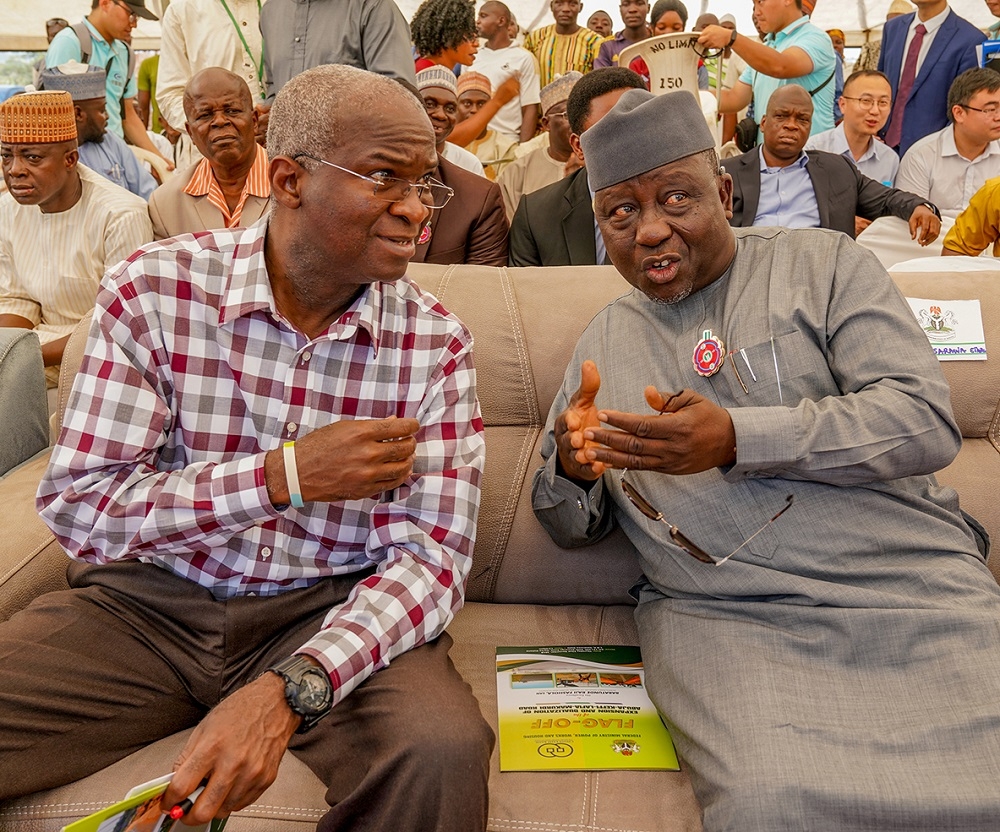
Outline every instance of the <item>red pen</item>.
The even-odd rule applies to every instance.
[[[185,816],[193,807],[193,805],[204,789],[204,786],[199,786],[191,795],[172,807],[168,813],[169,817],[174,820],[179,820]]]

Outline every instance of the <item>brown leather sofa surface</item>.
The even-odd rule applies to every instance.
[[[538,447],[546,416],[578,336],[595,313],[629,288],[612,267],[498,268],[414,264],[409,274],[467,324],[474,335],[479,394],[486,428],[488,454],[476,547],[465,606],[448,629],[454,639],[453,660],[475,691],[486,719],[496,728],[494,653],[496,645],[638,643],[627,591],[640,573],[631,544],[618,532],[591,547],[568,551],[556,548],[535,520],[530,507],[530,478],[540,462]],[[670,832],[701,829],[700,811],[684,772],[500,773],[495,754],[490,784],[490,829],[499,832]],[[958,459],[939,476],[960,491],[963,506],[1000,540],[1000,508],[993,494],[1000,479],[1000,294],[995,273],[894,275],[906,296],[940,299],[980,298],[991,361],[943,363],[951,385],[953,403],[965,440]],[[39,594],[64,585],[65,556],[34,512],[34,492],[46,462],[43,454],[0,481],[0,500],[8,520],[0,546],[0,618],[8,617]],[[120,797],[133,785],[168,771],[187,736],[182,733],[165,739],[80,782],[0,805],[0,829],[15,832],[53,830]],[[311,830],[324,811],[323,786],[298,760],[287,754],[277,780],[255,805],[235,815],[227,828],[233,832]],[[62,410],[86,340],[85,321],[66,350],[60,394]],[[990,565],[1000,580],[1000,555]]]

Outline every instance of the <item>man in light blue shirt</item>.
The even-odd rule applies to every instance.
[[[106,87],[108,130],[136,146],[159,155],[134,107],[134,100],[137,93],[136,80],[130,77],[130,52],[126,42],[139,17],[154,20],[158,19],[145,6],[145,0],[93,0],[92,10],[82,23],[91,43],[83,44],[74,26],[66,27],[54,37],[46,54],[46,68],[54,68],[71,61],[80,61],[106,70]],[[173,169],[173,163],[165,159],[169,169]],[[85,52],[90,56],[83,61]]]
[[[753,102],[755,113],[766,113],[769,99],[776,89],[786,84],[796,84],[804,88],[814,99],[813,134],[834,128],[833,107],[836,60],[832,42],[826,33],[811,23],[802,10],[802,0],[757,0],[753,8],[760,30],[770,35],[766,45],[722,26],[707,26],[701,33],[698,44],[713,49],[731,48],[749,64],[735,87],[722,93],[720,113],[739,112]]]
[[[846,80],[840,103],[844,116],[843,122],[831,130],[812,135],[806,145],[806,150],[815,149],[840,154],[850,161],[867,177],[888,186],[893,185],[899,166],[899,158],[895,151],[876,137],[888,118],[891,107],[891,87],[887,78],[883,73],[873,70],[858,70]]]
[[[157,185],[156,180],[139,163],[136,157],[122,139],[106,130],[108,119],[106,108],[106,75],[103,69],[72,61],[59,67],[43,70],[39,78],[39,89],[65,91],[72,95],[76,117],[79,159],[82,163],[114,183],[147,200]]]

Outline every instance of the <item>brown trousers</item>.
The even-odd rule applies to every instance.
[[[326,579],[313,586],[270,597],[242,597],[220,602],[198,585],[150,564],[132,562],[97,566],[71,563],[68,574],[71,590],[43,595],[0,627],[0,799],[8,799],[75,781],[116,761],[158,739],[197,724],[214,704],[302,645],[318,629],[329,609],[346,598],[354,584],[370,572]],[[470,690],[449,659],[450,636],[407,652],[368,679],[341,702],[310,733],[294,735],[289,747],[325,783],[330,811],[320,820],[319,830],[485,830],[489,761],[494,739]]]

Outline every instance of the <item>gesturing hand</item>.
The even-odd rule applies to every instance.
[[[302,500],[328,502],[366,498],[398,487],[411,473],[415,457],[418,423],[414,418],[392,418],[377,420],[342,420],[315,430],[296,442],[295,453]],[[284,467],[283,451],[279,448],[268,452],[265,462],[265,475],[269,493],[275,504],[288,503],[289,499]]]
[[[594,361],[586,360],[581,367],[581,384],[570,400],[569,407],[556,418],[554,428],[559,460],[565,473],[571,478],[592,481],[598,479],[605,469],[605,464],[587,459],[585,451],[596,443],[586,440],[584,433],[585,428],[600,427],[595,401],[600,385],[600,376]]]
[[[670,474],[691,474],[735,462],[735,431],[728,411],[690,390],[682,390],[675,394],[662,394],[653,386],[645,388],[645,400],[656,413],[644,416],[616,411],[601,410],[597,415],[600,421],[618,430],[612,430],[588,425],[582,432],[586,444],[583,456],[595,466],[657,471]]]

